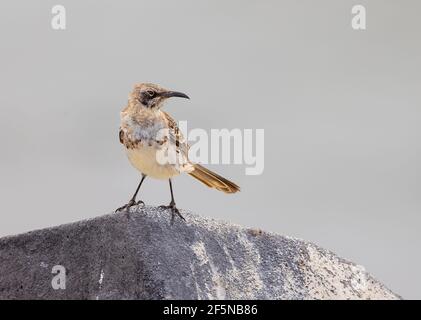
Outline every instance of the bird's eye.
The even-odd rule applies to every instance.
[[[156,93],[155,91],[151,90],[147,90],[146,92],[149,97],[151,98],[155,97]]]

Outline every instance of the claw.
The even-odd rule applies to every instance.
[[[128,211],[131,207],[142,204],[144,205],[144,202],[141,200],[140,199],[137,203],[134,199],[131,199],[127,204],[120,207],[115,210],[115,213],[120,212],[125,210]]]
[[[186,221],[184,217],[181,214],[179,210],[175,205],[175,203],[170,203],[170,205],[163,205],[159,206],[159,208],[166,209],[170,209],[171,211],[172,216],[171,219],[171,224],[173,224],[175,215],[176,215],[182,219],[182,220]]]

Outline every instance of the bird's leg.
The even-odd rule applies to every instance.
[[[143,182],[146,177],[146,175],[142,175],[141,181],[140,182],[133,196],[128,203],[118,208],[115,212],[124,211],[122,210],[127,210],[131,207],[135,205],[143,204],[145,203],[141,200],[140,199],[137,203],[136,201],[136,198],[140,188]]]
[[[183,220],[185,220],[185,219],[181,214],[176,206],[173,193],[172,183],[171,179],[169,179],[169,183],[171,195],[171,201],[169,205],[167,206],[163,205],[159,207],[161,208],[170,209],[172,213],[172,217],[171,221],[173,222],[174,220],[174,216],[177,215]]]

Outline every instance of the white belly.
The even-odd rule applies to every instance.
[[[127,155],[129,160],[134,167],[142,173],[150,177],[158,179],[168,179],[179,174],[180,174],[180,170],[175,165],[169,164],[160,164],[157,160],[157,149],[154,147],[146,146],[142,146],[134,149],[126,149]]]

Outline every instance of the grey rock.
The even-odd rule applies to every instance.
[[[324,249],[305,241],[217,221],[183,211],[186,222],[176,218],[172,225],[169,211],[153,207],[136,208],[131,212],[111,214],[88,220],[0,239],[0,299],[7,299],[397,299],[401,298],[376,280],[360,266],[347,261]],[[54,290],[52,286],[52,269],[56,264],[66,268],[66,288]]]

